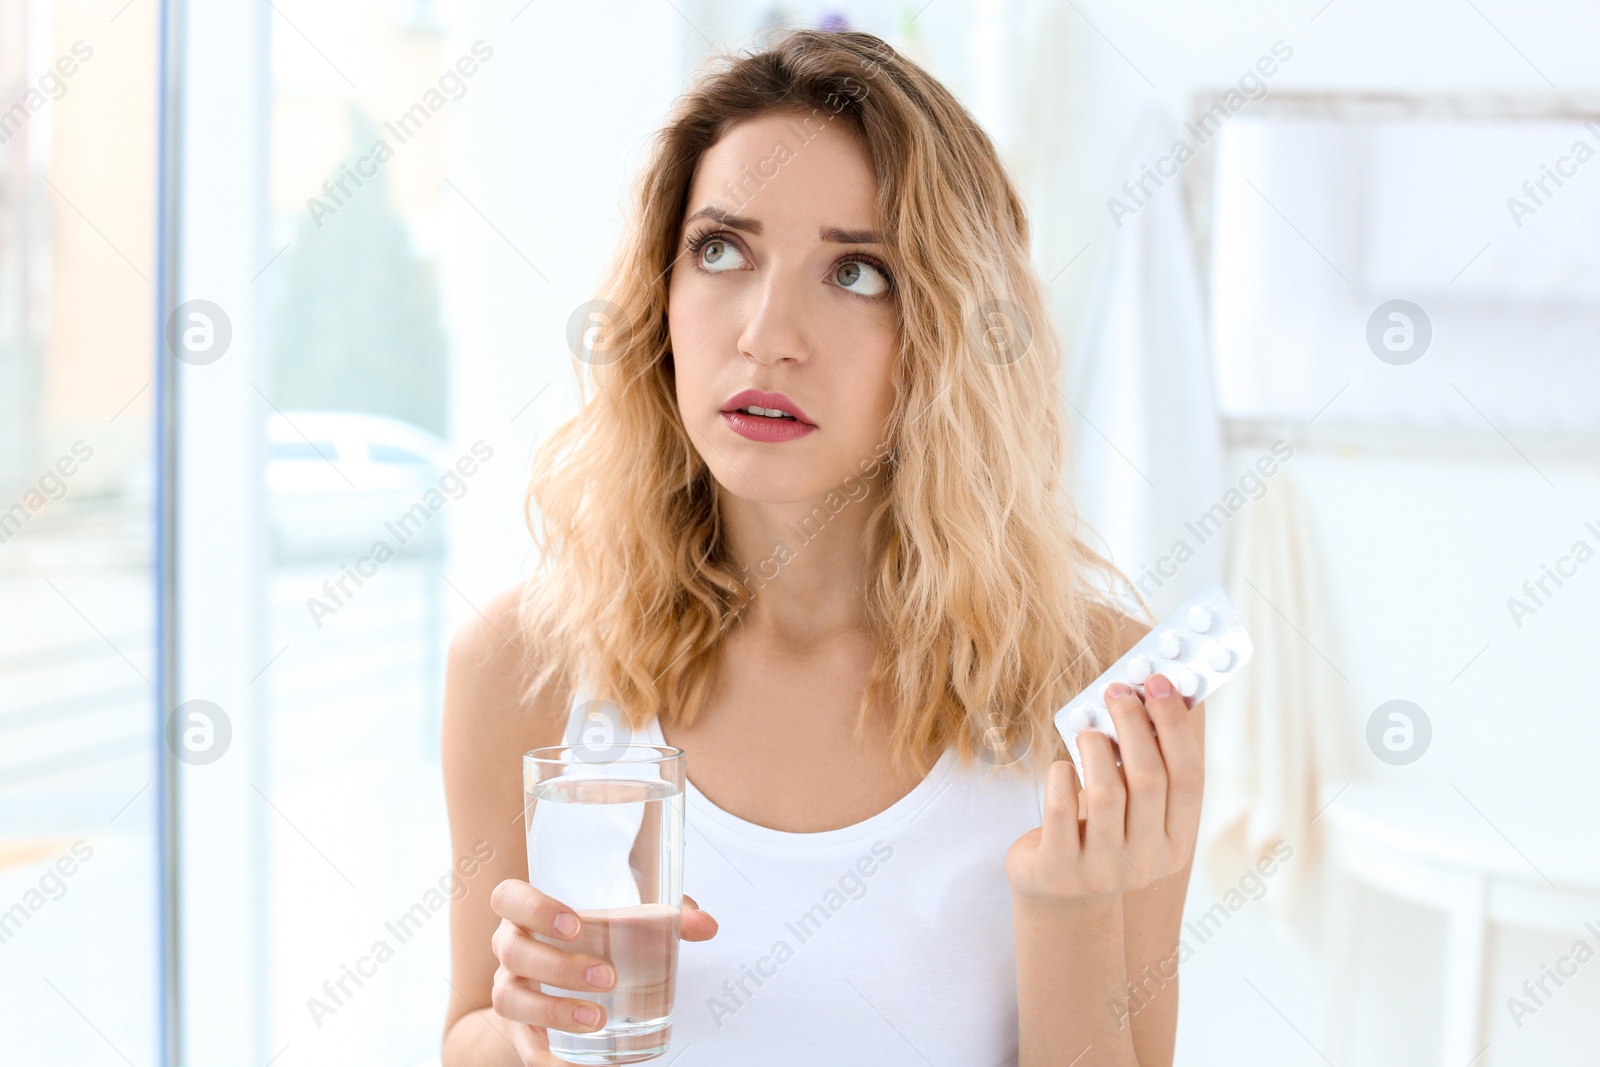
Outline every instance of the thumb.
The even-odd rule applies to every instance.
[[[692,896],[683,894],[683,907],[680,923],[680,935],[683,940],[692,941],[708,940],[716,934],[718,927],[716,920],[708,913],[700,909]]]

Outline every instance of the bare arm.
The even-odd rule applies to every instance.
[[[441,747],[453,853],[459,857],[470,851],[477,864],[467,892],[452,901],[450,990],[441,1053],[443,1067],[548,1067],[567,1063],[549,1052],[548,1028],[584,1033],[605,1025],[604,1012],[594,1000],[546,994],[541,985],[576,991],[609,989],[617,977],[604,957],[560,948],[547,938],[572,941],[581,931],[578,912],[528,885],[520,754],[531,749],[563,743],[567,694],[555,691],[527,699],[524,686],[542,666],[536,641],[524,644],[517,627],[515,589],[498,597],[453,639],[448,664]],[[716,935],[716,920],[685,895],[679,936],[696,942]],[[592,1019],[579,1013],[593,1008]]]
[[[1133,989],[1117,999],[1132,1028],[1134,1044],[1141,1067],[1169,1067],[1173,1063],[1178,1013],[1178,950],[1183,912],[1193,864],[1193,854],[1178,872],[1122,894],[1126,975]],[[1149,632],[1150,627],[1124,618],[1118,657],[1124,654]],[[1200,751],[1204,753],[1204,702],[1191,709]]]
[[[499,962],[491,943],[502,918],[490,906],[490,891],[504,879],[527,879],[526,846],[523,836],[520,753],[533,748],[561,743],[564,727],[557,708],[529,706],[522,693],[529,676],[528,651],[518,639],[515,589],[501,594],[456,634],[450,647],[442,722],[441,751],[453,854],[460,857],[482,840],[494,851],[465,895],[451,904],[451,976],[442,1053],[443,1067],[519,1067],[524,1061],[511,1043],[510,1024],[498,1017],[491,1003],[494,978]]]
[[[1016,941],[1019,1002],[1019,1066],[1024,1067],[1113,1067],[1140,1067],[1131,1033],[1107,1007],[1122,996],[1126,976],[1123,902],[1118,893],[1061,904],[1018,897],[1014,903],[1014,929]]]
[[[1114,1065],[1118,1067],[1170,1067],[1173,1061],[1177,1016],[1177,948],[1197,826],[1203,745],[1203,704],[1185,711],[1181,696],[1148,701],[1162,739],[1128,728],[1142,718],[1137,695],[1123,698],[1113,710],[1123,742],[1124,767],[1116,769],[1108,740],[1098,732],[1079,736],[1088,780],[1081,795],[1070,762],[1058,763],[1047,791],[1045,826],[1018,841],[1015,863],[1025,890],[1014,895],[1014,921],[1018,958],[1021,1065]],[[1144,625],[1124,618],[1119,635],[1119,657],[1149,631]],[[1085,817],[1081,842],[1052,834]],[[1049,853],[1058,857],[1055,864],[1040,862]],[[1120,891],[1104,891],[1119,880]]]

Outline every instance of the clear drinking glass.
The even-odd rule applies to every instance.
[[[542,983],[543,993],[594,1001],[605,1011],[605,1026],[584,1034],[548,1029],[550,1049],[557,1057],[580,1064],[603,1065],[632,1063],[661,1056],[669,1047],[677,968],[682,894],[685,754],[675,747],[632,743],[544,747],[523,754],[529,884],[575,911],[582,921],[579,936],[571,942],[535,935],[562,950],[591,953],[611,962],[617,979],[610,991],[568,990]]]

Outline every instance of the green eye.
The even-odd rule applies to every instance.
[[[735,269],[743,264],[742,256],[733,245],[721,239],[713,238],[703,245],[700,254],[701,263],[706,269],[716,271]]]
[[[880,295],[888,290],[889,286],[888,280],[884,273],[870,263],[856,260],[852,260],[840,264],[835,270],[834,277],[837,284],[848,291],[863,296],[873,296]]]

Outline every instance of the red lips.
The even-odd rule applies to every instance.
[[[807,434],[816,428],[816,423],[806,416],[805,409],[779,392],[765,392],[759,389],[747,389],[730,396],[722,406],[722,419],[735,434],[756,442],[769,443],[790,442]],[[747,411],[743,408],[760,408],[764,411],[778,411],[778,416]]]

